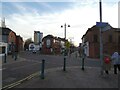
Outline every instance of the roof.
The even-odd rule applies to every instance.
[[[93,31],[96,27],[97,30],[99,28],[95,25],[90,28],[88,28],[88,29],[84,35],[82,36],[82,40],[85,35],[86,37],[86,35],[89,31]]]
[[[54,36],[52,35],[48,35],[46,36],[41,40],[44,40],[46,38],[54,38]]]
[[[23,38],[19,35],[15,36],[23,41]]]
[[[8,28],[0,27],[0,35],[10,35],[8,34],[12,31],[13,32],[12,30]],[[14,33],[15,33],[15,32],[14,31]]]
[[[66,38],[64,38],[56,37],[52,35],[48,35],[46,36],[41,40],[44,40],[46,38],[51,38],[61,41],[69,41],[64,39]]]
[[[105,27],[101,30],[106,31],[107,31],[112,29],[120,31],[120,28],[113,28],[108,22]],[[81,39],[83,39],[84,36],[86,36],[86,35],[89,31],[98,30],[99,30],[99,27],[95,25],[93,26],[90,28],[89,27],[85,34],[83,35]]]
[[[52,35],[48,35],[43,38],[54,38],[54,36]]]

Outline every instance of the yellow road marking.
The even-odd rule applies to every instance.
[[[37,73],[34,73],[25,78],[18,81],[9,85],[4,86],[2,89],[6,89],[6,90],[16,86],[20,84],[24,81],[28,80],[40,74],[38,73],[40,72],[35,72]]]

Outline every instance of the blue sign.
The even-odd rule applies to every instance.
[[[34,46],[32,45],[31,44],[30,49],[34,49]]]
[[[105,27],[109,24],[106,22],[96,22],[96,26],[99,27],[103,28],[104,27]]]

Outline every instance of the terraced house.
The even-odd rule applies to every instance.
[[[84,48],[85,52],[87,56],[88,57],[95,58],[99,58],[100,56],[100,31],[99,26],[98,28],[95,24],[93,27],[89,28],[88,28],[87,32],[83,35],[82,40],[82,45]],[[112,52],[118,51],[120,54],[120,28],[114,28],[109,24],[107,24],[102,30],[102,35],[103,49],[103,53],[105,53],[111,55],[114,53]]]
[[[42,52],[45,54],[60,54],[64,48],[65,40],[65,39],[58,37],[56,37],[52,35],[49,35],[45,36],[42,40],[43,45],[42,48]]]

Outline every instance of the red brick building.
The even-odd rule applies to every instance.
[[[23,51],[23,38],[19,35],[17,36],[16,37],[16,44],[17,48],[16,48],[18,52]]]
[[[17,34],[9,28],[6,27],[5,22],[5,17],[4,20],[0,20],[2,21],[1,24],[0,31],[0,35],[1,39],[0,37],[0,42],[4,44],[4,43],[7,44],[7,48],[5,48],[7,52],[7,53],[11,53],[15,45],[16,47],[17,45],[16,49],[22,50],[23,48],[23,41],[21,37],[15,35]]]
[[[84,48],[86,55],[91,58],[99,58],[100,56],[100,36],[99,38],[100,34],[99,27],[98,28],[95,24],[93,27],[89,28],[88,28],[87,32],[83,35],[82,40],[82,45]],[[103,30],[102,34],[103,40],[103,53],[106,53],[110,55],[114,52],[117,51],[120,53],[120,43],[119,45],[120,41],[120,29],[111,27],[109,24],[107,25],[111,28],[106,29],[108,30]]]
[[[7,50],[8,52],[6,53],[11,53],[13,49],[13,44],[17,46],[16,49],[20,50],[18,51],[23,50],[23,42],[22,37],[16,35],[16,33],[10,29],[6,27],[0,27],[0,33],[1,31],[0,35],[2,38],[1,37],[0,42],[7,43]]]
[[[16,33],[12,31],[11,30],[8,36],[8,42],[10,45],[13,41],[14,44],[16,44]]]
[[[60,54],[62,49],[63,47],[64,49],[64,42],[65,40],[61,38],[55,37],[52,35],[49,35],[45,36],[42,40],[43,44],[42,48],[42,52],[45,54]]]

